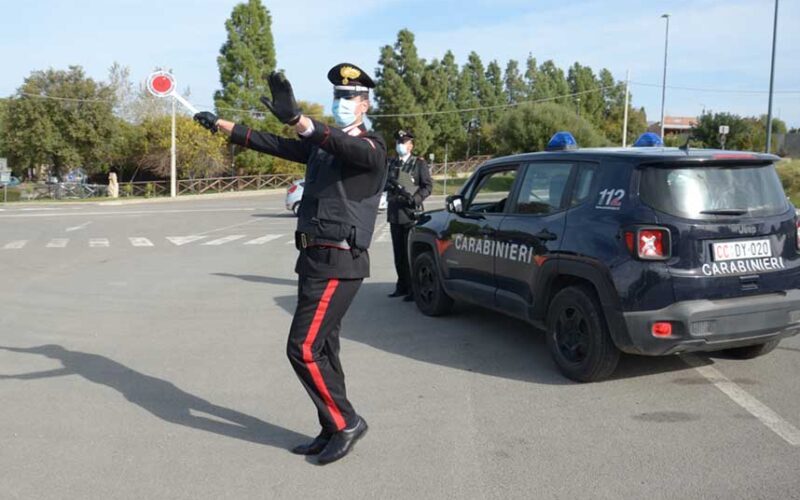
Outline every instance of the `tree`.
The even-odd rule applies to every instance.
[[[382,47],[376,76],[377,80],[375,92],[375,98],[378,104],[378,113],[385,115],[406,115],[381,117],[377,122],[377,128],[386,137],[391,137],[398,129],[411,129],[415,136],[415,152],[422,155],[433,143],[433,133],[427,117],[421,115],[424,103],[436,98],[428,94],[430,89],[425,89],[422,82],[425,77],[425,61],[418,58],[413,35],[409,30],[400,30],[394,46],[386,46]]]
[[[72,168],[83,167],[89,174],[108,170],[105,146],[113,135],[115,123],[113,112],[114,95],[111,87],[87,77],[80,66],[72,66],[67,70],[34,71],[6,104],[6,110],[2,133],[6,138],[6,147],[13,163],[21,169],[46,165],[51,167],[54,174],[60,176]]]
[[[176,118],[177,125],[176,150],[178,177],[183,178],[197,178],[217,175],[229,167],[225,154],[226,140],[221,134],[211,134],[187,116],[180,116]],[[171,126],[171,117],[165,116],[146,120],[140,127],[141,132],[135,139],[135,144],[129,144],[133,149],[132,159],[137,166],[159,177],[168,177],[170,172]]]
[[[551,99],[560,104],[567,104],[571,100],[567,97],[570,92],[570,87],[565,77],[562,69],[558,68],[552,60],[547,60],[537,69],[533,93],[531,97],[535,100]]]
[[[573,110],[568,107],[553,103],[529,104],[525,103],[507,112],[500,118],[493,131],[493,138],[498,154],[509,154],[538,151],[543,150],[554,133],[561,130],[566,130],[572,133],[581,147],[609,146],[608,140],[587,119],[577,117]]]
[[[525,100],[526,96],[526,87],[525,82],[519,70],[519,63],[515,60],[509,60],[506,66],[504,80],[506,101],[509,103],[517,103]]]
[[[577,61],[568,71],[567,81],[569,85],[569,92],[574,95],[569,99],[578,111],[579,115],[585,118],[594,124],[599,126],[602,122],[604,107],[603,95],[601,92],[600,86],[591,68],[586,66],[582,66]]]
[[[221,48],[217,59],[220,75],[221,90],[216,91],[214,98],[216,109],[219,116],[247,126],[275,133],[281,129],[281,125],[270,112],[254,114],[252,110],[264,109],[259,97],[270,95],[267,77],[276,67],[276,58],[271,30],[271,16],[260,0],[249,0],[235,6],[230,17],[225,24],[227,39]],[[241,150],[236,156],[236,164],[240,171],[259,172],[271,171],[274,160],[271,156],[260,154],[250,150]]]

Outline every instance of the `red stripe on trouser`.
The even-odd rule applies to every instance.
[[[345,421],[338,407],[328,391],[318,366],[314,360],[312,349],[313,344],[318,334],[333,295],[339,283],[338,279],[330,279],[328,284],[319,302],[307,335],[302,348],[303,360],[306,364],[311,375],[314,383],[334,421],[339,431],[346,427]]]

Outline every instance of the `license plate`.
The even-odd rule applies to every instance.
[[[724,261],[772,257],[772,251],[771,244],[769,239],[752,240],[725,242],[713,243],[713,256],[715,261]]]

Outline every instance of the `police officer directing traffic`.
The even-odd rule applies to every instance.
[[[386,147],[382,138],[368,130],[362,122],[369,107],[369,90],[375,86],[373,80],[354,64],[343,63],[331,68],[327,77],[334,86],[333,114],[338,128],[332,127],[303,115],[296,102],[291,85],[282,73],[273,72],[268,79],[273,99],[261,98],[262,102],[282,123],[293,126],[300,138],[289,139],[251,129],[223,120],[208,112],[197,113],[194,119],[213,132],[220,129],[230,134],[232,143],[291,161],[306,164],[305,188],[298,216],[295,244],[300,251],[295,270],[298,274],[298,300],[288,339],[287,354],[294,369],[317,408],[321,431],[311,442],[297,446],[292,451],[297,454],[317,455],[318,464],[326,464],[344,457],[367,430],[367,422],[356,413],[346,394],[344,373],[339,359],[339,336],[342,320],[364,278],[369,276],[369,247],[372,239],[379,203],[386,181]]]
[[[423,158],[412,155],[414,147],[414,136],[410,131],[400,130],[395,135],[397,157],[391,159],[389,163],[388,201],[387,216],[390,227],[396,272],[398,276],[394,292],[389,297],[404,297],[404,301],[413,301],[413,295],[407,245],[409,232],[416,219],[416,214],[423,210],[423,202],[431,193],[433,184],[428,165]]]

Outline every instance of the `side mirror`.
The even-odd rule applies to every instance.
[[[446,202],[446,208],[449,213],[462,214],[464,211],[464,197],[460,195],[452,195],[447,197]]]

